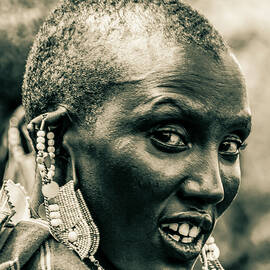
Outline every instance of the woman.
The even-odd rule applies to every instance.
[[[29,123],[28,129],[37,153],[36,158],[38,171],[30,218],[26,221],[19,222],[10,234],[2,249],[1,262],[15,266],[19,264],[29,269],[123,269],[192,269],[197,258],[201,252],[204,269],[223,269],[217,261],[218,251],[210,235],[217,219],[228,207],[236,195],[240,180],[239,152],[250,131],[250,112],[244,82],[237,63],[222,39],[205,18],[188,6],[180,2],[168,1],[109,1],[99,2],[70,0],[62,2],[44,24],[34,44],[27,63],[23,89],[23,101]],[[25,245],[15,252],[11,240],[19,242],[18,237]],[[209,237],[208,244],[203,247]]]

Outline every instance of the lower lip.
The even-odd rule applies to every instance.
[[[161,239],[166,249],[170,256],[181,261],[188,261],[196,258],[200,253],[203,246],[203,240],[206,236],[202,234],[196,239],[191,243],[186,243],[178,242],[169,237],[169,235],[165,233],[162,229],[159,228],[160,236],[161,234]]]

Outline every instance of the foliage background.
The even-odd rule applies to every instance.
[[[251,107],[253,112],[253,131],[248,141],[249,146],[242,155],[242,183],[241,190],[237,199],[216,227],[215,236],[222,252],[221,260],[226,270],[263,270],[270,269],[270,198],[270,182],[268,178],[270,170],[270,157],[269,153],[270,135],[270,110],[269,106],[270,96],[269,86],[270,82],[270,15],[270,1],[264,0],[185,0],[204,14],[225,37],[239,61],[245,75],[250,98]],[[26,58],[34,36],[44,18],[57,2],[57,0],[0,0],[0,139],[7,122],[7,118],[20,102],[20,90]]]

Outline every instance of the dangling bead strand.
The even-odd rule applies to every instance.
[[[98,260],[96,259],[95,258],[93,255],[90,255],[89,258],[92,263],[97,267],[97,270],[104,270],[104,269],[100,264]]]
[[[47,219],[50,223],[52,227],[56,227],[62,224],[61,216],[59,210],[59,206],[56,204],[49,204],[49,200],[55,198],[58,194],[59,190],[59,186],[53,179],[55,175],[55,149],[54,145],[55,145],[54,137],[55,137],[53,132],[48,132],[46,137],[46,131],[41,130],[44,125],[45,124],[41,125],[41,129],[37,133],[37,143],[36,147],[38,151],[37,158],[36,160],[38,165],[42,180],[42,193],[44,197],[44,206],[42,204],[41,207],[45,206],[45,211]],[[46,151],[46,139],[47,137],[47,144],[48,146]]]
[[[73,249],[78,245],[77,241],[80,239],[81,235],[75,227],[69,229],[67,233],[61,236],[63,221],[61,215],[60,207],[63,203],[58,205],[57,201],[61,202],[61,194],[59,186],[54,180],[55,172],[55,148],[54,133],[50,131],[46,134],[47,133],[43,130],[44,126],[43,122],[40,129],[37,133],[37,143],[36,147],[38,151],[36,160],[40,173],[42,180],[42,193],[44,197],[44,203],[40,206],[39,213],[45,213],[45,218],[49,221],[50,225],[50,231],[52,235],[56,237],[59,241],[66,244],[68,248]],[[83,214],[87,219],[89,223],[88,225],[91,226],[91,230],[96,237],[92,239],[93,242],[90,250],[89,251],[90,256],[88,257],[97,270],[105,270],[100,264],[98,260],[94,256],[94,255],[98,247],[99,239],[99,234],[98,230],[96,226],[92,220],[90,213],[85,209],[86,207],[82,207],[82,202],[83,198],[80,198],[81,194],[77,193],[78,197],[77,198],[81,204],[81,210]],[[55,200],[56,196],[58,198]]]
[[[210,236],[202,250],[200,257],[201,263],[203,264],[202,269],[203,270],[224,270],[218,259],[220,253],[219,249],[215,243],[214,237]]]
[[[42,179],[42,182],[45,183],[46,181],[47,170],[44,162],[45,150],[45,136],[46,134],[44,130],[39,130],[37,133],[37,143],[36,147],[38,151],[36,161],[37,161],[37,165]]]

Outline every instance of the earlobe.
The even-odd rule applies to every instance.
[[[74,185],[76,187],[78,186],[78,182],[76,170],[75,160],[74,151],[73,151],[71,146],[68,143],[64,136],[63,142],[62,144],[64,149],[65,149],[69,156],[69,165],[67,169],[68,169],[67,174],[67,178],[72,179],[73,179]]]

